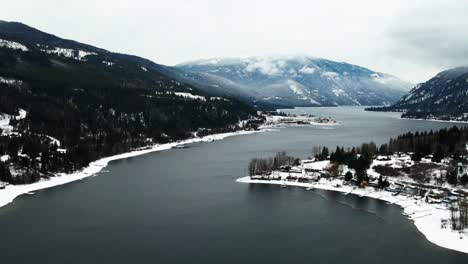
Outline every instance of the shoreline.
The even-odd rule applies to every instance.
[[[440,205],[426,203],[420,200],[414,200],[413,198],[400,195],[393,196],[390,192],[382,190],[377,190],[371,187],[361,189],[350,186],[345,186],[335,187],[342,184],[343,180],[334,180],[330,181],[322,179],[318,182],[314,184],[308,183],[292,182],[281,180],[253,180],[246,176],[236,180],[235,182],[251,184],[260,184],[283,185],[306,188],[312,187],[316,189],[339,192],[345,195],[351,194],[384,201],[388,204],[394,204],[400,206],[403,212],[402,214],[412,220],[417,229],[421,232],[428,241],[441,247],[461,252],[468,254],[468,233],[460,233],[449,228],[441,229],[441,219],[445,219],[449,218],[450,211],[446,208]]]
[[[87,178],[93,176],[101,171],[112,161],[133,157],[155,152],[171,149],[177,146],[202,142],[209,142],[221,140],[231,136],[247,135],[257,133],[271,131],[266,128],[262,128],[259,130],[241,130],[234,132],[215,134],[199,138],[192,138],[176,142],[155,145],[112,156],[102,158],[92,162],[86,167],[78,171],[69,174],[63,173],[59,173],[48,179],[42,179],[34,183],[22,185],[8,185],[3,189],[0,190],[0,208],[12,203],[17,197],[26,194],[31,195],[36,191],[62,185]]]
[[[455,123],[464,124],[468,124],[468,121],[464,121],[450,120],[432,119],[416,118],[411,118],[401,117],[401,116],[397,119],[406,120],[411,120],[426,121],[433,122],[450,123]]]
[[[95,175],[105,168],[111,161],[129,158],[155,152],[171,149],[178,146],[196,143],[218,141],[228,137],[253,134],[257,133],[278,131],[279,127],[268,125],[261,125],[258,130],[241,130],[233,132],[214,134],[202,137],[197,137],[170,143],[161,144],[145,147],[131,151],[99,159],[88,164],[88,166],[78,171],[71,173],[59,173],[48,179],[42,179],[35,183],[20,185],[6,185],[4,189],[0,189],[0,209],[5,206],[11,203],[19,196],[27,194],[28,195],[32,195],[36,191],[62,185],[87,178]],[[315,126],[315,124],[310,125]]]
[[[402,117],[401,115],[396,119],[405,120],[410,120],[425,121],[436,122],[449,123],[453,123],[468,124],[468,121],[451,120],[447,120],[432,118],[418,118],[406,117]],[[405,112],[399,111],[378,111],[368,110],[364,109],[364,111],[369,112],[375,112],[394,113],[403,113]]]

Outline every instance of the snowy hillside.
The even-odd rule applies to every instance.
[[[226,99],[202,91],[168,74],[176,70],[137,56],[116,53],[72,40],[63,39],[21,23],[0,21],[0,190],[3,186],[2,182],[12,184],[27,184],[34,183],[61,173],[70,173],[85,167],[92,162],[104,157],[119,154],[158,143],[166,143],[215,133],[230,132],[251,127],[253,123],[263,121],[254,108],[233,98]]]
[[[342,62],[338,62],[317,58],[295,56],[293,57],[263,57],[241,58],[226,58],[202,60],[181,64],[176,67],[184,71],[188,79],[206,83],[206,89],[223,89],[251,96],[258,100],[275,104],[293,106],[316,105],[388,105],[396,102],[412,85],[391,75],[375,72],[366,68]]]
[[[421,118],[468,121],[468,67],[460,67],[441,72],[427,82],[416,85],[411,91],[395,104],[391,106],[375,110],[394,111],[400,111],[405,112],[404,117]]]

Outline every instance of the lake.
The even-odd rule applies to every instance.
[[[175,149],[113,162],[96,177],[18,197],[15,202],[0,209],[0,263],[193,263],[341,263],[345,261],[349,263],[468,263],[468,255],[439,247],[429,242],[402,213],[399,207],[381,201],[319,190],[307,191],[301,188],[282,188],[271,185],[252,185],[236,183],[236,179],[246,175],[247,162],[253,157],[273,155],[277,151],[283,150],[300,157],[310,156],[314,145],[334,147],[338,145],[347,147],[370,141],[378,143],[387,142],[390,137],[409,131],[436,129],[454,125],[447,123],[398,119],[399,114],[366,112],[360,107],[338,107],[334,108],[300,108],[291,111],[311,113],[336,119],[340,124],[335,127],[288,127],[276,131],[227,138],[221,141],[194,144],[186,149]]]

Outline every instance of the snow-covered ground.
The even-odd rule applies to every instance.
[[[25,46],[17,42],[1,39],[0,40],[0,47],[4,47],[16,50],[27,51],[28,51],[28,48]]]
[[[260,130],[256,131],[241,131],[211,135],[200,138],[194,138],[172,143],[162,144],[117,155],[104,158],[90,163],[86,168],[71,174],[66,174],[62,173],[48,179],[42,179],[35,183],[24,185],[9,185],[5,186],[5,189],[0,189],[0,207],[2,207],[13,201],[17,197],[26,193],[30,194],[35,191],[60,185],[83,179],[94,175],[98,173],[112,161],[141,155],[173,148],[177,146],[201,142],[210,142],[220,140],[230,136],[244,135],[267,131],[269,130]],[[1,156],[2,159],[7,159],[8,157]]]
[[[41,48],[42,46],[41,51],[46,53],[49,54],[54,54],[65,57],[74,59],[80,61],[86,61],[85,57],[87,56],[94,55],[99,55],[96,53],[87,51],[70,49],[58,47],[51,48],[47,47],[44,48],[43,46],[39,45]]]
[[[399,119],[407,120],[411,120],[428,121],[434,122],[451,123],[468,123],[468,121],[452,120],[445,120],[429,118],[428,119],[418,118],[407,118],[399,117]]]
[[[10,124],[10,120],[14,119],[16,120],[20,120],[25,118],[27,114],[26,110],[20,109],[19,108],[19,112],[17,116],[9,115],[4,113],[0,113],[0,128],[3,136],[4,135],[9,135],[14,132],[12,132],[14,128]]]
[[[324,118],[312,116],[289,116],[269,115],[265,115],[266,119],[265,125],[269,126],[273,126],[296,125],[302,126],[305,125],[333,126],[338,125],[337,122],[329,118]]]
[[[182,97],[189,99],[196,100],[206,101],[207,99],[206,97],[189,93],[185,92],[177,92],[173,93],[177,96]],[[230,100],[222,97],[209,97],[210,100],[221,100],[228,101]]]
[[[4,156],[0,156],[0,160],[1,162],[5,162],[9,160],[10,156],[8,155],[2,155]]]
[[[112,62],[103,60],[102,63],[106,65],[106,66],[110,66],[109,67],[114,65],[116,63]]]
[[[5,77],[0,76],[0,83],[2,83],[10,85],[21,85],[22,83],[22,81],[20,80],[8,78],[3,78]]]
[[[413,221],[418,230],[425,235],[426,238],[433,243],[443,247],[463,252],[468,253],[468,229],[463,232],[453,231],[449,227],[445,228],[441,228],[442,220],[450,219],[450,212],[448,207],[443,204],[432,204],[428,203],[422,198],[417,198],[393,193],[388,191],[377,189],[372,187],[360,188],[350,185],[344,185],[342,179],[334,179],[330,180],[322,178],[318,182],[306,183],[295,181],[287,181],[286,178],[291,174],[282,172],[274,172],[272,176],[280,176],[282,180],[273,180],[251,179],[249,176],[238,179],[236,182],[256,184],[270,184],[292,186],[307,188],[312,188],[341,192],[345,195],[352,194],[386,201],[389,204],[395,204],[403,207],[403,214]],[[304,163],[303,167],[308,169],[323,170],[331,163],[329,161],[322,161],[318,162]],[[292,176],[300,176],[300,174],[291,173]],[[392,160],[396,166],[398,160]],[[380,163],[385,164],[382,160]]]
[[[175,92],[175,95],[186,98],[190,99],[206,101],[206,98],[202,96],[196,95],[190,93],[182,92]]]

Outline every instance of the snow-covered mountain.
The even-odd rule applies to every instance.
[[[468,121],[468,67],[458,67],[441,72],[427,82],[416,85],[411,91],[395,104],[389,107],[385,107],[377,110],[392,111],[400,111],[405,112],[404,117],[427,118]]]
[[[292,56],[288,57],[262,57],[240,58],[225,58],[201,60],[175,66],[182,71],[186,80],[200,84],[207,90],[233,95],[240,95],[254,98],[260,102],[268,103],[285,106],[314,106],[337,105],[389,105],[395,102],[408,91],[412,85],[393,76],[373,71],[366,68],[342,62],[337,62],[329,60],[304,56]]]

